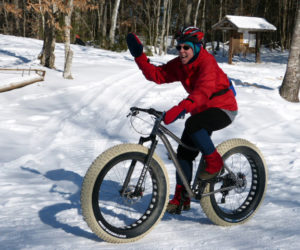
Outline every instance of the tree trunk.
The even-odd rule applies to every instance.
[[[199,9],[201,2],[201,0],[198,0],[195,14],[194,21],[194,27],[198,26],[197,25],[197,22]]]
[[[102,38],[101,45],[104,47],[108,46],[107,45],[107,40],[106,36],[107,30],[107,5],[105,5],[104,8],[103,18],[102,31]]]
[[[20,21],[19,14],[18,14],[16,15],[15,16],[15,28],[16,32],[15,30],[17,36],[19,36],[21,34],[20,25]],[[14,2],[15,10],[18,11],[19,7],[19,1],[17,0],[12,1]]]
[[[261,41],[261,34],[258,32],[256,32],[256,40],[255,51],[255,55],[256,63],[261,63],[260,51]]]
[[[162,27],[160,41],[159,51],[159,55],[162,55],[163,51],[163,47],[165,35],[166,25],[166,18],[167,12],[168,0],[164,0],[163,16]]]
[[[65,21],[64,35],[65,41],[65,60],[63,76],[66,79],[73,79],[71,72],[71,68],[73,55],[73,51],[71,50],[70,43],[70,36],[71,22],[71,18],[73,10],[74,5],[73,4],[73,0],[68,0],[67,3],[67,12],[64,17]]]
[[[223,0],[220,0],[219,16],[218,21],[219,23],[222,19],[223,15]],[[217,32],[217,42],[216,51],[219,51],[220,45],[221,36],[221,32]],[[223,32],[222,33],[223,35]]]
[[[105,2],[103,1],[101,1],[98,3],[98,7],[96,11],[97,13],[97,33],[96,38],[101,45],[101,42],[100,41],[102,36],[100,32],[101,28],[101,27],[103,24],[103,14],[104,6]]]
[[[41,4],[41,0],[39,0],[40,8],[41,19],[42,23],[41,28],[42,34],[44,34],[45,24],[45,19],[42,8]]]
[[[281,42],[281,50],[283,51],[286,47],[286,36],[287,20],[287,1],[285,0],[283,0],[282,5],[283,5],[282,8],[283,8],[282,13],[283,13],[282,15],[282,19],[281,36],[280,34]]]
[[[298,6],[297,14],[295,24],[290,51],[287,67],[287,68],[282,84],[280,88],[280,93],[281,97],[282,97],[288,101],[293,102],[299,102],[300,75],[300,42],[299,44],[300,38],[300,6]]]
[[[228,60],[228,64],[232,64],[233,52],[233,36],[232,31],[228,31],[230,32],[230,36],[229,49]]]
[[[158,47],[158,43],[159,29],[160,12],[160,10],[161,0],[158,0],[157,3],[156,15],[155,24],[154,40],[155,53],[156,52],[157,54],[156,48]]]
[[[110,42],[110,46],[113,46],[115,38],[115,34],[117,19],[119,6],[120,4],[120,0],[115,0],[115,2],[114,6],[111,20],[111,24],[109,36]]]
[[[244,7],[243,0],[240,0],[240,11],[239,12],[242,17],[244,14]]]
[[[51,10],[52,12],[51,14],[47,12],[45,14],[45,22],[44,35],[44,39],[43,48],[41,56],[41,64],[46,67],[51,68],[55,68],[54,63],[55,65],[55,57],[54,52],[55,48],[56,36],[56,32],[55,25],[57,12],[58,10],[55,3],[51,6]]]
[[[3,23],[3,28],[4,34],[8,34],[9,26],[8,19],[7,15],[8,16],[6,9],[4,0],[2,0],[2,4],[4,13],[4,17],[5,23]]]
[[[184,26],[190,26],[191,24],[191,15],[193,2],[192,0],[188,0],[187,3],[187,8],[185,17]]]
[[[23,17],[22,32],[22,36],[25,37],[26,35],[26,0],[23,0]]]
[[[153,7],[151,3],[151,1],[144,1],[144,10],[145,8],[144,12],[146,17],[147,22],[146,27],[147,25],[148,40],[149,38],[149,45],[153,45],[152,32],[152,19],[151,10]]]
[[[167,17],[166,34],[166,37],[164,47],[165,55],[167,52],[168,44],[169,30],[171,18],[172,6],[172,0],[168,0],[168,4]]]

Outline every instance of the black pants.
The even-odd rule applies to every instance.
[[[211,108],[190,117],[186,120],[185,127],[181,139],[183,143],[194,148],[195,146],[191,138],[192,134],[202,129],[205,129],[211,137],[213,131],[216,131],[224,128],[231,124],[231,120],[225,112],[218,108]],[[200,152],[189,150],[180,145],[179,144],[177,151],[177,155],[178,159],[186,160],[189,161],[193,161],[197,156]]]

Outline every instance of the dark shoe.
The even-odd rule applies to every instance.
[[[168,213],[175,214],[180,214],[182,210],[185,211],[189,210],[190,208],[190,198],[185,196],[186,191],[184,187],[185,186],[179,185],[177,183],[174,196],[172,200],[170,200],[167,206],[166,210]]]
[[[208,180],[216,177],[222,169],[224,164],[222,158],[216,149],[212,154],[208,155],[204,155],[205,163],[206,161],[206,166],[204,170],[200,171],[200,172],[197,177],[203,180]]]
[[[190,210],[190,204],[180,206],[180,205],[173,204],[169,202],[169,204],[167,206],[166,211],[171,214],[181,214],[181,211],[186,211]]]
[[[213,174],[208,173],[206,170],[203,170],[202,172],[201,170],[198,176],[199,179],[204,180],[210,180],[214,178],[218,175],[220,171],[217,172]]]

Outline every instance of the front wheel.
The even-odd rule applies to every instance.
[[[200,201],[203,211],[212,222],[218,225],[225,226],[230,226],[244,223],[252,217],[260,205],[264,197],[267,185],[267,179],[268,173],[265,161],[260,151],[255,145],[244,139],[231,139],[220,144],[217,148],[218,152],[220,153],[228,169],[223,171],[217,182],[207,184],[204,193],[214,192],[216,190],[228,187],[229,190],[221,192],[215,193],[209,196],[203,197]],[[203,168],[205,163],[202,159],[199,168]]]
[[[88,225],[95,234],[102,239],[108,242],[117,243],[122,243],[135,241],[146,235],[161,218],[166,208],[169,194],[169,185],[166,171],[164,165],[158,156],[154,154],[152,159],[145,174],[144,181],[137,191],[136,187],[145,164],[148,151],[148,149],[140,145],[132,144],[122,144],[109,149],[102,154],[94,161],[84,177],[81,193],[81,203],[83,216]],[[123,185],[130,168],[133,170],[128,184],[124,190]]]

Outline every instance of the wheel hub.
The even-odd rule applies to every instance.
[[[125,191],[123,196],[125,203],[129,204],[130,205],[137,203],[142,197],[143,195],[143,190],[140,190],[136,191],[136,187],[133,185],[129,185]]]
[[[235,191],[238,193],[242,193],[246,188],[247,184],[247,180],[245,174],[244,174],[240,172],[238,174],[237,172],[236,182],[236,186]]]

